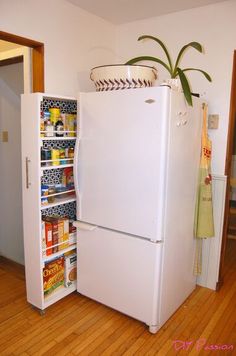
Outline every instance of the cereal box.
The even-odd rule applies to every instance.
[[[63,244],[59,245],[59,250],[67,248],[69,245],[69,220],[70,219],[61,217],[59,218],[58,219],[58,225],[59,241],[60,243],[64,242]]]
[[[41,223],[41,231],[42,247],[42,256],[45,257],[46,257],[46,236],[45,227],[45,223],[43,220]]]
[[[43,269],[43,277],[44,295],[45,297],[49,295],[59,288],[60,287],[64,285],[64,256],[61,256],[57,258],[46,263],[45,262],[45,266]]]
[[[46,248],[46,254],[47,256],[52,254],[52,247],[51,249],[52,243],[52,227],[51,223],[47,222],[45,222],[45,234],[46,246],[47,250]]]
[[[58,222],[57,218],[53,217],[47,217],[49,216],[43,218],[47,223],[51,223],[52,229],[52,253],[56,253],[58,250]]]

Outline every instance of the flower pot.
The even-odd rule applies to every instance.
[[[91,70],[90,78],[94,83],[97,91],[103,91],[136,88],[151,87],[157,78],[157,70],[153,67],[142,65],[123,65],[118,64],[116,65],[107,65],[96,67]]]

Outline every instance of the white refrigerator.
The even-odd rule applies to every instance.
[[[193,231],[195,200],[200,154],[201,121],[201,102],[195,97],[193,107],[187,106],[182,93],[173,91],[167,86],[149,88],[102,92],[81,93],[79,101],[80,131],[75,154],[74,173],[77,198],[78,277],[77,286],[78,292],[147,324],[150,332],[155,333],[186,299],[195,288],[196,280],[193,274],[194,252],[194,240]]]

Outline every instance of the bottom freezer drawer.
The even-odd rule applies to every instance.
[[[162,243],[152,243],[146,240],[121,233],[97,227],[91,231],[79,230],[78,235],[78,279],[77,288],[78,292],[115,309],[144,322],[149,325],[158,325],[158,319],[159,289]]]

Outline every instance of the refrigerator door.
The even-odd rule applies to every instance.
[[[159,328],[159,323],[158,317],[159,289],[162,243],[152,243],[144,239],[134,238],[128,235],[93,226],[86,225],[79,222],[77,226],[78,234],[78,275],[77,288],[78,292],[115,309],[121,312],[144,322],[152,328]]]
[[[169,97],[170,89],[166,87],[149,88],[119,91],[83,93],[80,96],[80,136],[79,149],[75,155],[75,183],[79,193],[78,206],[78,219],[89,223],[153,240],[162,240],[162,222],[166,158],[166,145],[169,120]]]

